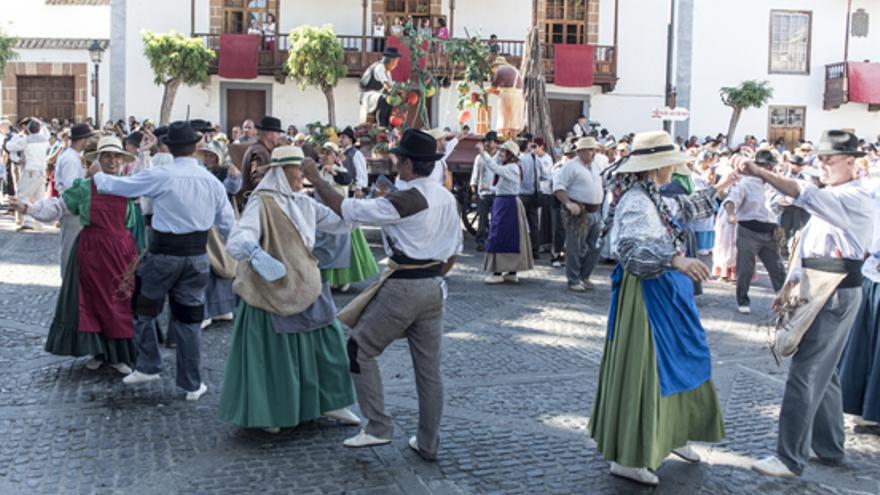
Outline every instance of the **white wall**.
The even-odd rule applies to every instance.
[[[824,129],[838,127],[853,128],[861,135],[876,135],[880,130],[880,113],[867,111],[866,105],[848,104],[835,111],[824,111],[825,65],[843,61],[846,12],[846,2],[842,0],[775,0],[771,5],[763,0],[740,0],[735,9],[711,0],[697,0],[694,7],[694,27],[691,134],[702,136],[726,132],[731,110],[721,103],[718,91],[722,86],[734,86],[745,80],[769,80],[775,92],[770,105],[807,106],[805,137],[816,141]],[[812,37],[809,75],[780,75],[768,73],[769,44],[768,31],[770,9],[812,10]],[[863,7],[871,14],[870,38],[851,38],[851,60],[880,60],[880,3],[869,0],[855,0],[852,8]],[[733,141],[738,143],[747,133],[765,137],[768,132],[768,107],[744,111]]]
[[[282,33],[288,33],[294,28],[305,25],[321,26],[327,24],[331,24],[338,35],[362,35],[362,18],[363,12],[361,2],[350,0],[281,0],[281,16],[279,28]],[[368,14],[367,32],[369,36],[372,26],[370,6],[368,2],[367,14]]]
[[[1,0],[0,5],[0,26],[6,33],[21,37],[82,38],[95,38],[108,39],[110,34],[110,6],[63,6],[47,5],[44,0]]]
[[[471,36],[475,36],[479,32],[481,38],[488,38],[492,34],[496,34],[501,40],[525,40],[532,16],[532,0],[487,1],[475,0],[457,0],[456,4],[454,22],[454,37],[465,37],[465,28]],[[443,0],[441,10],[443,15],[449,16],[449,0]]]

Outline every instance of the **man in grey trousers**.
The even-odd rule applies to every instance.
[[[174,164],[150,169],[129,177],[113,177],[92,171],[98,192],[126,197],[147,197],[153,200],[152,234],[148,253],[138,269],[135,299],[135,339],[138,355],[135,371],[122,380],[127,386],[159,380],[163,365],[154,324],[163,307],[167,294],[172,316],[171,327],[177,346],[177,385],[187,392],[186,400],[196,401],[208,390],[200,376],[200,326],[204,315],[205,293],[209,278],[210,264],[207,252],[208,231],[216,224],[224,240],[235,223],[233,211],[222,183],[193,157],[197,143],[201,138],[187,121],[171,123],[164,141],[174,158]]]
[[[390,444],[393,430],[392,419],[385,411],[383,387],[377,358],[394,340],[406,338],[411,352],[415,373],[419,407],[419,425],[417,434],[409,439],[409,446],[427,461],[436,459],[439,447],[439,431],[443,408],[443,388],[440,368],[443,312],[446,289],[445,275],[452,267],[462,248],[462,234],[455,197],[440,184],[428,177],[442,154],[437,154],[435,138],[424,132],[412,129],[406,131],[398,146],[391,151],[398,159],[400,178],[407,184],[399,190],[388,193],[377,191],[373,199],[344,199],[320,177],[314,162],[305,164],[303,171],[325,204],[348,222],[381,226],[392,271],[364,310],[354,327],[347,345],[351,371],[361,412],[369,420],[363,431],[344,441],[344,446],[354,448]]]
[[[873,225],[873,207],[871,193],[862,181],[855,178],[855,158],[864,155],[858,148],[858,139],[847,131],[825,131],[818,149],[822,182],[826,187],[821,189],[813,184],[786,178],[751,162],[740,160],[738,167],[741,172],[766,182],[786,196],[795,198],[793,204],[807,210],[812,216],[804,228],[798,249],[801,264],[790,267],[789,280],[798,280],[803,269],[846,274],[804,335],[793,357],[788,374],[779,421],[778,441],[776,454],[756,462],[752,468],[766,475],[784,477],[800,476],[809,462],[811,449],[824,463],[842,464],[845,457],[842,397],[837,367],[861,300],[861,267],[864,254],[870,242]],[[775,310],[782,303],[778,296],[774,302]]]

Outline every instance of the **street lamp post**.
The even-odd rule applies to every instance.
[[[94,74],[93,89],[95,97],[95,126],[99,129],[101,124],[99,112],[100,108],[99,97],[99,65],[101,62],[104,50],[101,44],[98,40],[94,40],[88,48],[90,58],[94,65]]]

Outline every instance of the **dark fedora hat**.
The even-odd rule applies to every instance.
[[[185,121],[175,121],[168,126],[168,130],[164,137],[163,142],[169,146],[183,146],[196,143],[201,140],[201,136],[195,132],[190,123]]]
[[[164,140],[168,133],[168,125],[163,125],[158,127],[154,131],[154,135],[160,143],[164,143]]]
[[[265,116],[261,119],[260,123],[255,125],[257,129],[265,131],[272,131],[281,133],[285,132],[282,128],[280,119],[273,117],[269,116]]]
[[[443,153],[437,153],[436,139],[429,134],[421,130],[413,129],[408,129],[404,133],[397,147],[390,150],[390,152],[399,156],[407,157],[414,161],[431,162],[438,160],[443,157]]]
[[[352,127],[348,126],[339,133],[340,136],[347,136],[354,142],[356,139],[355,133]]]
[[[483,139],[483,143],[484,142],[492,141],[499,142],[498,136],[496,131],[488,131],[485,135]]]
[[[805,161],[803,157],[800,155],[794,154],[789,160],[789,162],[794,165],[801,166],[805,165]]]
[[[856,157],[864,157],[866,153],[858,149],[858,138],[853,134],[847,131],[841,130],[826,130],[823,134],[820,140],[816,153],[819,156],[844,155]]]
[[[74,141],[91,137],[95,134],[89,125],[84,123],[82,124],[76,124],[71,127],[70,131],[69,140]]]
[[[382,57],[393,58],[400,58],[401,56],[400,52],[399,52],[398,48],[394,47],[387,47],[382,54],[384,56]]]
[[[761,150],[756,153],[754,162],[759,165],[766,166],[775,166],[778,162],[777,158],[771,151],[767,150]]]
[[[193,119],[189,121],[193,129],[197,132],[212,132],[214,131],[213,127],[210,122],[202,119]]]

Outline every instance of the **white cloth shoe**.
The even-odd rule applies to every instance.
[[[127,364],[123,363],[114,363],[116,364],[111,364],[110,366],[119,373],[124,375],[128,375],[132,373],[132,370]]]
[[[136,370],[122,379],[123,383],[127,385],[133,385],[157,381],[161,378],[159,374],[150,374],[144,373]]]
[[[494,285],[501,284],[505,281],[503,276],[499,275],[493,275],[495,274],[487,276],[488,277],[484,278],[484,282],[485,284]]]
[[[740,314],[748,315],[751,314],[751,311],[749,306],[738,306],[738,309],[737,309]]]
[[[854,420],[854,423],[858,426],[878,426],[878,423],[876,422],[863,419],[864,418],[860,416],[856,416]]]
[[[697,463],[701,462],[701,458],[699,454],[691,447],[689,445],[685,445],[684,447],[673,449],[672,453],[678,456],[686,461],[693,463]]]
[[[234,314],[233,312],[229,312],[218,316],[213,317],[213,320],[218,321],[233,321],[234,319]]]
[[[200,328],[204,330],[205,329],[212,325],[213,321],[213,320],[209,318],[202,321]]]
[[[752,465],[752,469],[760,473],[765,475],[779,477],[795,478],[798,476],[790,470],[784,463],[775,456],[770,456],[756,462]]]
[[[656,475],[646,468],[637,468],[627,467],[620,465],[612,461],[610,470],[611,474],[620,477],[628,479],[646,485],[655,486],[659,484],[659,479]]]
[[[503,281],[507,283],[519,283],[519,280],[517,274],[505,274],[503,277]]]
[[[186,395],[186,401],[197,401],[203,395],[207,392],[207,386],[203,383],[201,383],[199,388],[195,391],[189,392]]]
[[[586,280],[582,281],[582,283],[583,287],[587,290],[591,290],[595,289],[595,285],[590,281],[589,280]]]
[[[353,448],[359,448],[377,446],[390,444],[392,440],[375,437],[366,433],[363,429],[358,434],[345,440],[342,444],[346,447]]]
[[[93,357],[88,361],[86,362],[85,367],[89,370],[93,371],[97,370],[102,366],[104,362],[101,360],[94,357]]]
[[[586,292],[586,289],[583,284],[579,283],[568,284],[568,289],[573,292],[576,292],[581,293]]]
[[[417,438],[418,437],[414,435],[409,438],[408,444],[410,448],[417,452],[421,452],[418,446]]]
[[[347,407],[341,409],[325,412],[322,415],[326,417],[334,419],[346,425],[360,425],[360,418],[356,415]]]

